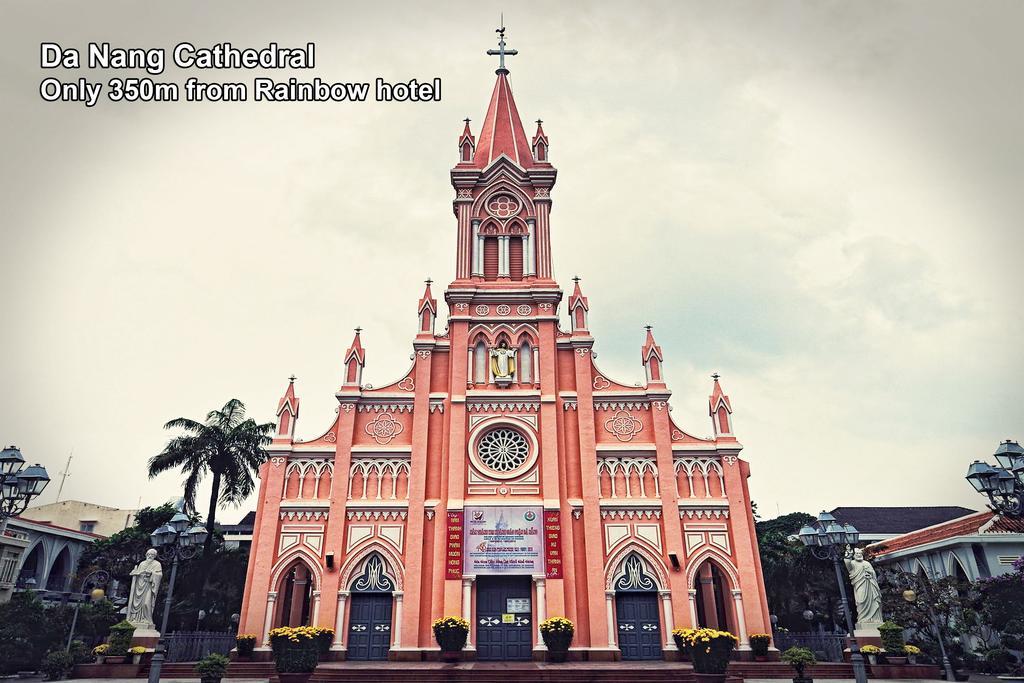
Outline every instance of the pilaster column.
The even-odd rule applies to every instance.
[[[536,589],[536,615],[537,623],[535,645],[534,649],[547,650],[546,645],[543,640],[539,627],[540,623],[546,619],[546,607],[545,578],[542,576],[535,576],[534,581]]]
[[[696,628],[699,626],[698,619],[698,615],[696,603],[697,597],[697,590],[693,588],[688,590],[691,622],[691,628]]]
[[[276,592],[267,592],[266,608],[263,632],[263,647],[269,647],[270,645],[269,633],[272,628],[273,617],[274,613],[277,594]]]
[[[734,600],[735,612],[736,613],[739,642],[740,649],[749,649],[749,641],[745,621],[743,604],[742,599],[742,593],[740,589],[733,589],[731,592]]]
[[[345,608],[347,599],[349,594],[347,592],[339,592],[337,596],[337,610],[335,624],[335,632],[334,641],[332,645],[332,649],[337,649],[341,650],[345,649],[344,637],[345,619]]]
[[[612,648],[617,647],[616,628],[614,610],[614,591],[606,591],[607,629],[608,647]]]
[[[664,650],[677,650],[672,633],[674,626],[672,611],[671,594],[669,590],[661,590],[659,593],[662,603],[664,617],[665,639]]]
[[[393,629],[394,637],[392,648],[398,649],[401,644],[402,618],[403,592],[394,592],[394,625]]]
[[[534,250],[536,243],[536,222],[534,218],[527,221],[528,232],[524,244],[524,267],[525,275],[536,276],[536,270]]]
[[[506,235],[498,236],[498,277],[509,277],[510,272],[509,263],[509,249],[510,237]]]
[[[473,247],[472,252],[472,275],[482,277],[483,275],[483,238],[479,233],[480,222],[477,220],[472,221],[472,241]]]
[[[469,631],[467,635],[466,648],[472,649],[473,620],[472,617],[472,585],[475,577],[464,577],[462,580],[462,618],[466,620],[470,625]]]
[[[320,591],[313,591],[312,596],[313,606],[311,624],[315,626],[319,626],[319,620],[321,599],[321,595]]]

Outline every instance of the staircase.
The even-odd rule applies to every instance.
[[[657,661],[652,662],[604,663],[577,662],[562,664],[550,664],[530,662],[467,662],[456,664],[446,664],[435,662],[409,663],[378,662],[374,663],[339,662],[320,664],[309,683],[428,683],[621,683],[627,680],[631,683],[695,683],[692,667],[687,664]]]

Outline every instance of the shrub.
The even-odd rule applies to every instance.
[[[194,665],[194,671],[200,675],[201,679],[219,679],[223,677],[227,671],[230,661],[228,657],[218,653],[210,653]]]
[[[122,621],[111,627],[108,641],[110,646],[107,652],[107,656],[123,656],[127,655],[128,651],[135,628],[132,624],[127,621]]]
[[[892,621],[886,621],[878,627],[881,638],[883,648],[888,652],[893,654],[902,652],[904,646],[903,627]]]
[[[810,649],[803,647],[791,647],[781,654],[781,660],[789,664],[796,672],[798,678],[803,678],[805,668],[816,663],[816,659],[813,653]]]
[[[564,617],[555,616],[544,620],[539,626],[543,640],[549,649],[564,650],[568,648],[574,636],[574,625],[572,621]]]
[[[314,632],[314,639],[319,649],[320,654],[324,655],[328,653],[334,637],[334,630],[330,628],[317,626],[312,628]]]
[[[754,634],[749,634],[748,637],[751,649],[755,656],[763,657],[767,656],[771,640],[771,634],[756,633]]]
[[[73,664],[79,664],[92,663],[95,658],[91,649],[84,644],[81,640],[73,640],[69,652],[72,658]]]
[[[72,670],[74,666],[74,662],[72,656],[68,653],[62,650],[49,652],[43,659],[41,666],[42,671],[46,680],[60,680],[69,674]]]
[[[252,655],[254,650],[257,637],[255,634],[241,634],[236,637],[236,643],[238,654],[241,656],[248,657]]]
[[[1009,672],[1016,663],[1016,657],[1006,648],[998,647],[986,650],[979,663],[979,667],[984,673],[997,674],[1001,674]]]

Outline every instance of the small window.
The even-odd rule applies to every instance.
[[[79,531],[89,533],[94,533],[96,525],[96,521],[80,521],[79,526]]]

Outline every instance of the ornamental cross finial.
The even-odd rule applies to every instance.
[[[578,276],[575,276],[572,278],[573,282],[578,284],[581,280],[582,279]]]
[[[720,377],[720,375],[716,372],[711,375],[711,376],[713,380],[717,382]]]
[[[358,327],[354,328],[354,330],[358,336],[361,333],[362,329],[361,327]]]
[[[290,383],[294,383],[294,381],[298,378],[293,374],[288,378],[290,382]]]
[[[499,35],[498,50],[488,50],[486,54],[490,56],[499,56],[499,67],[496,73],[500,74],[505,73],[509,73],[505,65],[505,57],[518,55],[518,51],[514,49],[506,49],[505,36],[505,28],[503,24],[503,13],[501,19],[501,26],[496,31]]]
[[[432,284],[433,280],[429,277],[425,280],[425,284],[428,286],[430,286]]]
[[[653,327],[651,324],[647,324],[643,327],[646,331],[650,331]]]
[[[543,122],[542,119],[537,118],[536,123],[539,125],[537,126],[541,126]]]
[[[464,119],[465,124],[468,126],[468,125],[471,121],[471,119],[467,117],[467,118]]]

